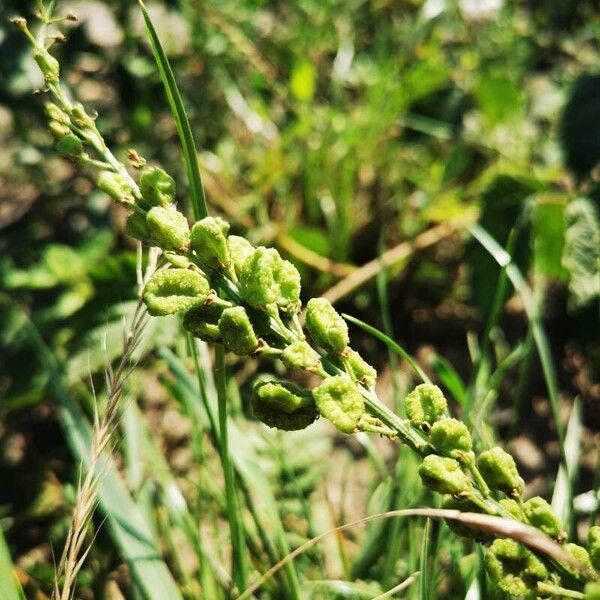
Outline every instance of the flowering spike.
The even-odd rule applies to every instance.
[[[352,433],[356,431],[358,423],[364,412],[364,402],[356,385],[347,378],[340,376],[333,376],[324,380],[312,393],[319,412],[324,417],[331,421],[338,430],[344,433]]]
[[[206,299],[210,291],[210,287],[206,278],[196,272],[184,269],[168,269],[154,274],[147,283],[144,289],[143,298],[150,314],[154,316],[162,316],[188,310],[203,303]]]
[[[286,430],[295,430],[304,429],[316,419],[317,413],[314,402],[311,395],[289,382],[267,381],[256,385],[253,392],[252,403],[254,414],[257,418],[270,427]]]
[[[461,468],[460,464],[454,459],[431,454],[425,457],[419,468],[419,473],[424,485],[432,490],[442,494],[459,494],[468,491],[470,487],[470,483],[467,477]]]
[[[259,343],[247,313],[243,307],[238,306],[236,307],[228,308],[223,311],[218,323],[219,328],[225,347],[229,350],[240,356],[252,354],[257,348]]]
[[[440,388],[432,384],[425,383],[417,386],[413,391],[409,393],[405,399],[405,407],[407,416],[412,425],[417,427],[428,426],[441,418],[447,412],[447,402]]]
[[[306,314],[306,325],[308,332],[315,343],[328,352],[335,354],[341,353],[349,344],[348,328],[346,323],[342,317],[336,311],[328,300],[324,298],[313,298],[307,303]]]
[[[190,234],[189,227],[186,217],[181,213],[172,207],[166,207],[158,206],[151,209],[146,216],[146,222],[154,244],[164,250],[171,250],[178,251],[185,250],[189,243]]]

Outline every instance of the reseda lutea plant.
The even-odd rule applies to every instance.
[[[265,357],[281,361],[289,369],[306,370],[322,379],[314,389],[303,389],[288,381],[263,381],[254,388],[252,399],[253,414],[266,425],[285,430],[304,429],[320,416],[330,421],[341,433],[374,432],[407,444],[423,459],[418,471],[424,486],[443,495],[443,507],[504,517],[529,524],[556,541],[584,567],[582,572],[548,561],[512,539],[496,539],[464,524],[448,524],[460,535],[476,539],[485,545],[485,565],[490,578],[505,593],[518,598],[550,598],[566,594],[574,598],[600,598],[597,581],[600,568],[600,526],[591,529],[588,549],[567,542],[561,522],[544,499],[537,497],[523,501],[524,483],[511,456],[498,446],[476,454],[467,425],[449,416],[446,398],[438,387],[429,383],[419,385],[405,398],[406,419],[400,418],[379,401],[375,389],[377,373],[350,345],[347,324],[325,298],[312,298],[306,305],[304,328],[301,323],[300,276],[296,268],[273,248],[254,247],[245,238],[229,234],[229,223],[218,217],[206,217],[191,225],[175,205],[175,181],[162,168],[147,165],[134,151],[129,154],[136,177],[109,151],[93,120],[81,104],[72,101],[61,86],[59,62],[33,37],[24,19],[13,19],[31,42],[50,97],[46,110],[58,152],[81,164],[98,170],[97,187],[129,209],[126,232],[144,244],[162,249],[166,267],[154,274],[143,289],[143,300],[151,316],[182,314],[182,327],[196,338],[219,345],[240,356]]]

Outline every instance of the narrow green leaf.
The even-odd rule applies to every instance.
[[[532,291],[518,267],[512,261],[511,257],[485,229],[476,224],[469,227],[469,231],[505,271],[513,286],[521,298],[525,312],[531,324],[532,334],[537,348],[541,363],[559,443],[561,463],[568,474],[568,465],[565,452],[565,438],[564,427],[560,419],[558,381],[549,343],[540,318],[539,310]]]
[[[3,600],[24,600],[25,596],[15,575],[14,568],[8,547],[6,543],[2,529],[0,527],[0,597]]]
[[[419,366],[406,350],[390,338],[386,334],[366,323],[348,314],[341,315],[348,321],[358,326],[384,343],[387,347],[400,356],[408,363],[422,381],[428,383],[432,383],[427,375]]]
[[[207,216],[208,212],[205,195],[198,163],[197,153],[190,125],[172,69],[143,1],[139,0],[154,56],[165,90],[171,111],[174,117],[184,156],[190,189],[190,194],[194,217],[197,220]]]
[[[467,391],[463,381],[459,374],[448,360],[437,354],[433,354],[430,364],[436,375],[442,384],[460,405],[464,406],[467,400]]]
[[[570,417],[567,426],[565,442],[565,453],[569,468],[568,475],[562,465],[559,467],[552,498],[552,508],[565,524],[569,524],[574,515],[571,510],[571,499],[573,495],[573,485],[576,480],[578,471],[580,466],[580,459],[582,447],[583,429],[581,400],[576,398],[572,408]]]

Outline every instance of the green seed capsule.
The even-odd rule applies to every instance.
[[[407,416],[412,425],[418,427],[425,425],[430,425],[441,418],[447,412],[447,402],[441,389],[435,385],[426,383],[419,385],[405,397],[405,407]]]
[[[300,307],[300,277],[298,272],[292,264],[282,259],[277,250],[270,248],[258,247],[245,260],[240,272],[240,285],[242,296],[251,306],[270,313],[277,307],[287,312],[297,312]]]
[[[430,431],[430,440],[432,444],[441,455],[448,456],[456,459],[460,461],[469,453],[472,451],[472,441],[471,436],[465,424],[453,418],[445,418],[435,422]]]
[[[360,419],[364,413],[364,401],[356,385],[347,378],[340,376],[333,376],[326,379],[317,387],[312,392],[319,414],[331,421],[338,430],[344,433],[353,433],[357,428]]]
[[[210,343],[220,343],[222,339],[221,333],[218,324],[224,310],[229,304],[217,298],[213,301],[209,303],[208,301],[201,305],[193,308],[186,312],[183,319],[183,327],[195,337]]]
[[[45,49],[34,53],[34,58],[44,77],[47,83],[55,84],[59,82],[60,66],[58,60],[47,52]]]
[[[436,455],[427,455],[423,460],[419,468],[419,474],[424,485],[432,490],[442,494],[459,494],[468,490],[470,486],[469,480],[462,470],[460,465],[456,460],[449,458]]]
[[[313,298],[307,303],[306,314],[306,327],[311,337],[316,344],[328,352],[335,354],[341,353],[349,344],[348,328],[346,323],[342,317],[336,311],[328,300],[324,298]]]
[[[565,535],[561,522],[559,518],[552,509],[549,503],[541,497],[537,496],[526,501],[523,505],[523,511],[525,516],[531,525],[539,529],[548,536],[559,540],[564,539]]]
[[[568,543],[563,545],[563,549],[569,554],[577,561],[592,571],[593,567],[591,561],[590,556],[587,550],[583,547],[574,543]],[[579,571],[571,567],[567,567],[568,570],[576,576],[579,575]]]
[[[231,274],[232,266],[227,243],[227,236],[230,226],[226,221],[218,217],[205,217],[194,224],[191,231],[190,242],[191,247],[195,252],[203,264],[210,268],[220,270],[225,269],[228,274]]]
[[[68,116],[59,106],[52,102],[48,102],[45,106],[45,110],[46,114],[50,120],[60,123],[64,125],[69,125],[70,121]]]
[[[299,312],[301,304],[300,300],[301,280],[299,272],[291,262],[286,260],[281,260],[278,273],[277,271],[276,281],[279,286],[279,296],[277,302],[279,308],[290,314]]]
[[[224,310],[218,324],[219,328],[225,347],[230,351],[240,356],[252,354],[257,348],[259,344],[250,320],[246,311],[243,307],[232,307]]]
[[[538,581],[545,581],[548,577],[548,572],[543,563],[531,552],[521,545],[511,539],[496,539],[485,552],[485,566],[490,579],[503,591],[512,597],[534,599],[537,593],[536,586]]]
[[[303,429],[315,421],[317,414],[314,402],[310,394],[288,382],[272,382],[262,382],[255,386],[252,399],[252,404],[254,415],[268,426],[289,431]]]
[[[187,269],[193,266],[193,264],[187,257],[172,251],[164,251],[163,255],[168,262],[174,267]]]
[[[183,269],[169,269],[154,274],[147,283],[144,289],[143,298],[150,314],[154,316],[168,315],[188,310],[205,302],[210,292],[210,287],[206,278],[196,272]]]
[[[521,521],[525,521],[525,516],[522,509],[520,504],[515,500],[511,498],[502,498],[499,503],[505,510],[517,520]]]
[[[52,120],[48,122],[48,127],[52,135],[58,140],[62,139],[63,137],[71,135],[71,131],[68,126],[62,123],[57,121]]]
[[[81,153],[83,149],[83,145],[81,141],[78,137],[71,133],[67,135],[63,135],[57,142],[56,147],[59,153],[64,156],[77,156]]]
[[[252,244],[242,237],[233,235],[227,237],[227,244],[230,258],[231,258],[236,276],[239,278],[241,273],[242,268],[245,261],[254,251]]]
[[[365,361],[358,352],[348,347],[344,351],[344,364],[349,373],[352,378],[368,388],[371,388],[375,386],[377,375],[375,368]]]
[[[524,483],[518,472],[515,462],[512,456],[499,447],[495,447],[481,453],[478,459],[478,467],[486,483],[491,489],[502,491],[509,495],[521,495],[524,487]]]
[[[122,175],[109,171],[105,171],[100,174],[97,184],[99,189],[103,191],[116,201],[127,204],[132,204],[134,200],[130,184]]]
[[[134,212],[128,216],[126,223],[126,230],[127,234],[134,238],[144,242],[149,242],[151,238],[150,231],[146,222],[146,215],[138,212]]]
[[[86,112],[84,106],[80,103],[76,103],[71,110],[71,118],[76,125],[81,128],[88,128],[94,126],[94,121]]]
[[[588,549],[590,557],[591,562],[593,566],[596,570],[600,572],[600,526],[594,526],[590,528],[588,535]]]
[[[190,236],[189,226],[186,217],[181,213],[172,207],[166,207],[158,206],[153,208],[147,213],[146,222],[153,241],[155,245],[164,250],[168,250],[179,251],[184,250],[188,247]]]
[[[175,182],[173,178],[166,173],[163,169],[156,167],[147,167],[142,172],[140,176],[139,184],[145,207],[149,207],[160,206],[165,207],[174,201],[175,193]]]
[[[281,359],[287,368],[292,368],[310,370],[317,368],[321,365],[319,354],[305,341],[297,341],[286,347],[281,355]]]

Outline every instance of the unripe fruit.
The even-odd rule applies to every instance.
[[[356,385],[347,378],[340,376],[333,376],[326,379],[317,387],[312,392],[318,410],[321,415],[331,421],[338,430],[344,433],[352,433],[356,430],[360,419],[364,413],[364,402]]]
[[[509,495],[521,495],[524,487],[524,483],[518,472],[515,462],[512,456],[499,447],[495,447],[481,453],[478,459],[477,465],[482,476],[489,487],[494,490],[502,491]]]
[[[470,486],[470,482],[462,470],[460,465],[457,461],[453,459],[432,454],[425,457],[419,468],[419,474],[425,486],[432,490],[442,494],[459,494],[468,490]]]
[[[440,388],[432,384],[425,383],[417,386],[414,390],[407,395],[405,399],[405,407],[407,416],[412,425],[417,427],[421,427],[425,425],[430,425],[441,418],[447,412],[447,402]]]
[[[349,344],[348,328],[346,323],[342,317],[336,311],[328,300],[324,298],[313,298],[307,303],[306,314],[306,327],[310,336],[315,343],[328,352],[335,354],[341,353]]]
[[[294,430],[303,429],[312,423],[317,417],[316,407],[310,394],[288,382],[270,381],[272,382],[262,382],[255,386],[252,399],[252,404],[254,415],[268,426],[286,430]]]
[[[250,320],[246,311],[243,307],[239,306],[225,309],[220,317],[218,325],[225,347],[229,350],[240,356],[252,354],[257,348],[259,344]]]
[[[154,274],[147,283],[144,289],[143,298],[150,314],[154,316],[161,316],[189,310],[204,303],[210,291],[210,287],[206,278],[196,272],[184,269],[169,269]]]
[[[182,251],[186,249],[189,243],[190,232],[188,223],[186,217],[181,213],[172,207],[166,207],[158,206],[151,209],[146,216],[146,221],[153,243],[160,248],[164,250]]]

